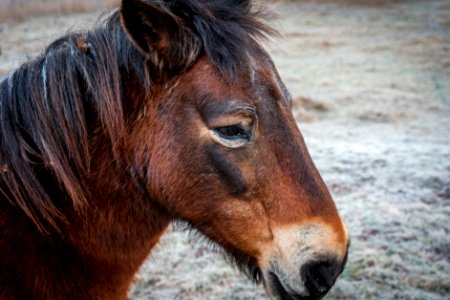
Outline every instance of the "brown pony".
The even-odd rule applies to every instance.
[[[291,112],[291,99],[270,58],[256,40],[272,33],[248,0],[151,0],[123,0],[121,8],[91,32],[70,34],[52,43],[42,56],[21,66],[0,83],[0,299],[124,299],[135,274],[171,221],[181,220],[221,246],[236,262],[239,267],[256,281],[263,283],[268,293],[276,299],[318,299],[327,293],[345,265],[349,238],[331,197],[309,155]]]

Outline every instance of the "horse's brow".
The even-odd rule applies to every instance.
[[[248,114],[254,116],[256,115],[256,108],[252,105],[236,97],[230,97],[229,100],[219,102],[217,98],[209,96],[206,96],[205,99],[207,101],[202,110],[204,113],[210,117],[213,117],[223,115],[231,115],[235,114],[236,115],[242,113]]]

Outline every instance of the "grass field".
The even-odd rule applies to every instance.
[[[316,165],[330,189],[352,237],[352,245],[346,269],[326,299],[449,299],[450,285],[450,0],[376,1],[274,1],[271,8],[280,15],[275,24],[283,36],[267,46],[294,99],[294,113]],[[204,243],[194,240],[178,229],[171,229],[163,236],[162,241],[142,268],[130,293],[130,299],[213,299],[267,299],[262,287],[255,287],[224,261]],[[10,20],[0,22],[0,76],[41,51],[46,43],[71,29],[86,28],[99,17],[101,11],[63,16],[58,14],[35,18],[28,18],[15,11],[14,22],[2,8],[1,13]],[[68,1],[66,6],[50,1],[48,10],[41,13],[93,10],[88,1]]]

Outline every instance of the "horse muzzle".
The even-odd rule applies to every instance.
[[[269,282],[265,284],[272,286],[270,288],[272,296],[281,300],[319,299],[326,295],[334,284],[337,278],[343,271],[345,264],[345,260],[341,262],[335,259],[324,259],[326,260],[313,261],[302,266],[299,273],[301,282],[303,283],[303,287],[298,291],[282,282],[279,275],[274,271],[268,271],[268,278]]]
[[[274,299],[285,300],[297,300],[304,299],[312,300],[323,298],[328,292],[344,269],[348,255],[349,240],[347,237],[343,240],[326,227],[314,225],[303,227],[285,232],[280,232],[275,237],[274,245],[269,254],[262,267],[262,275],[265,287],[268,292]],[[341,242],[346,243],[342,249]]]

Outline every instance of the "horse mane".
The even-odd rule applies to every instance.
[[[115,12],[97,25],[93,31],[71,33],[55,41],[37,58],[24,64],[0,82],[0,193],[14,206],[23,211],[42,232],[47,232],[46,223],[58,231],[61,223],[67,222],[60,208],[69,206],[80,212],[88,208],[88,192],[84,185],[90,170],[90,138],[93,128],[99,127],[110,141],[110,150],[115,160],[120,161],[120,145],[127,130],[125,114],[124,82],[123,73],[133,74],[146,92],[150,91],[157,67],[129,39],[120,21],[119,12]],[[204,53],[215,67],[227,78],[233,78],[237,71],[239,63],[246,59],[248,49],[254,40],[272,32],[262,21],[261,14],[253,10],[249,1],[226,0],[222,1],[174,0],[164,2],[155,0],[159,4],[178,17],[198,35],[202,43]]]

